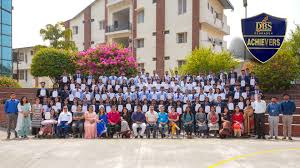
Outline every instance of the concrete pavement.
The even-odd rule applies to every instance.
[[[38,140],[34,139],[24,140],[5,140],[5,132],[0,131],[0,168],[82,168],[145,168],[163,168],[167,167],[174,168],[205,168],[209,167],[214,168],[255,168],[265,167],[280,168],[300,168],[300,143],[299,139],[292,141],[284,141],[244,139],[228,139],[224,140],[218,139],[152,139],[130,139],[95,140],[73,139],[49,139]]]

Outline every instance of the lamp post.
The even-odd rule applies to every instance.
[[[243,5],[245,9],[245,20],[247,17],[247,7],[248,5],[247,0],[243,0]],[[246,44],[244,47],[244,63],[246,60]]]

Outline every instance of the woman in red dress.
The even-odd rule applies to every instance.
[[[232,117],[232,125],[234,132],[234,136],[237,137],[241,137],[241,136],[243,133],[244,128],[243,126],[244,118],[243,113],[240,112],[240,110],[239,106],[236,106],[235,109],[234,113]]]

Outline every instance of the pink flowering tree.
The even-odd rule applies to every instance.
[[[89,48],[88,50],[79,52],[76,58],[78,69],[79,69],[85,74],[87,74],[91,72],[92,74],[97,76],[102,75],[109,75],[113,73],[116,75],[120,75],[123,73],[127,76],[136,75],[138,71],[137,70],[137,64],[136,59],[132,56],[131,51],[131,50],[127,48],[123,48],[114,43],[112,44],[98,45],[97,47],[93,48]]]

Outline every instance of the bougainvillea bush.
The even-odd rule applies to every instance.
[[[127,76],[136,75],[138,71],[137,70],[137,64],[136,59],[132,56],[131,51],[131,50],[127,48],[123,48],[114,43],[112,44],[99,45],[94,48],[89,48],[88,50],[79,52],[76,59],[78,68],[80,70],[85,74],[89,74],[90,72],[94,75],[112,75],[110,74],[120,75],[124,73]]]

